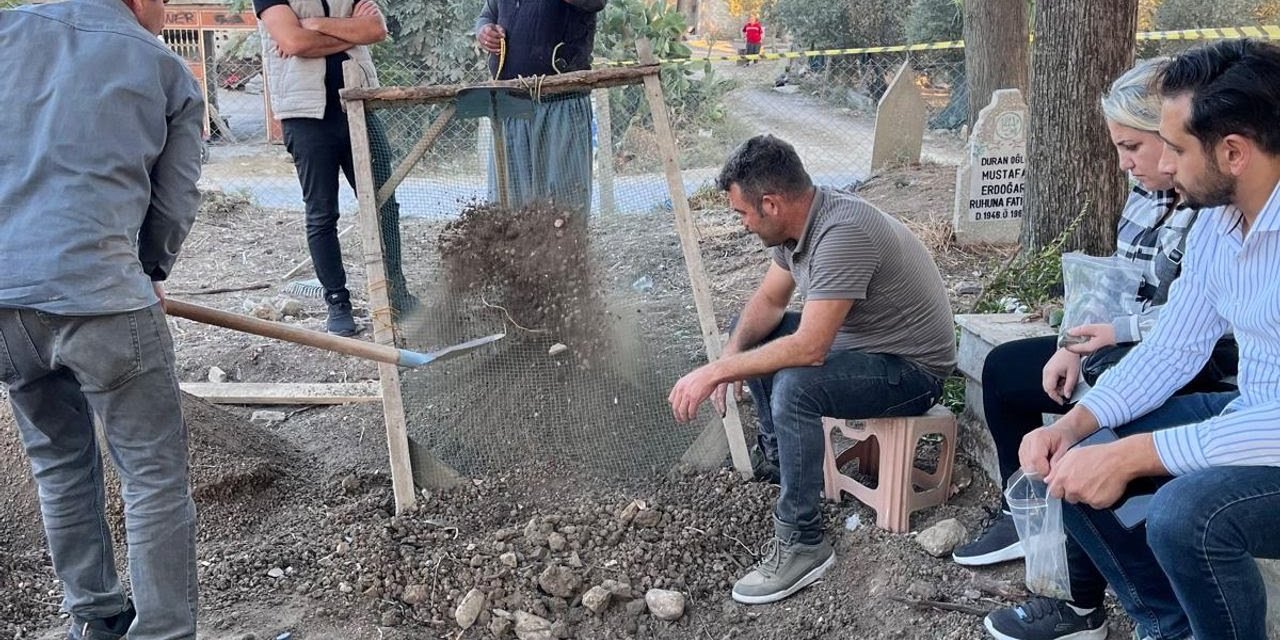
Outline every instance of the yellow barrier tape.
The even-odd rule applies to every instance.
[[[658,64],[671,65],[682,65],[712,62],[725,62],[779,60],[833,56],[957,49],[964,48],[964,41],[946,41],[932,43],[854,48],[830,49],[791,52],[695,57],[660,60]],[[1141,32],[1136,35],[1139,41],[1209,40],[1245,38],[1280,40],[1280,25],[1266,25],[1257,27],[1239,27],[1208,29],[1193,29],[1170,31]],[[604,66],[635,66],[638,61],[605,61]]]

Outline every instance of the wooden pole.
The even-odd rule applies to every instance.
[[[710,289],[697,240],[697,233],[690,209],[677,159],[678,153],[663,94],[659,75],[645,75],[643,81],[672,201],[679,238],[691,284],[708,360],[713,361],[720,357],[722,348]],[[734,398],[727,398],[723,426],[734,466],[743,477],[749,479],[753,474],[740,418]],[[646,38],[635,41],[641,64],[655,64],[652,47]]]
[[[355,87],[343,89],[340,94],[344,100],[361,100],[375,107],[385,102],[395,102],[399,105],[450,102],[463,90],[478,88],[500,89],[529,94],[536,88],[541,96],[570,92],[582,92],[600,88],[637,84],[644,78],[658,74],[659,68],[656,63],[635,66],[578,71],[548,76],[536,82],[530,78],[493,81],[468,85],[441,85],[406,87],[361,88]]]
[[[359,207],[357,222],[363,247],[371,317],[375,342],[393,347],[396,343],[383,256],[381,223],[373,177],[371,152],[364,102],[358,99],[345,99],[349,125]],[[379,364],[391,478],[397,514],[416,504],[405,412],[398,369],[393,364]],[[363,86],[364,75],[353,60],[343,63],[345,87],[358,88]]]
[[[600,188],[600,202],[602,215],[612,215],[616,209],[614,177],[614,162],[612,132],[610,93],[606,90],[593,93],[597,128],[598,147],[597,152],[597,164]]]

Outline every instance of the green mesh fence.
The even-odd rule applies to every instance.
[[[593,92],[529,97],[529,93],[477,91],[439,105],[369,102],[370,153],[377,184],[396,171],[406,174],[380,214],[395,331],[399,346],[423,352],[492,333],[506,332],[506,339],[472,355],[400,374],[409,435],[463,475],[478,475],[528,463],[595,474],[643,475],[665,470],[680,460],[706,423],[680,427],[673,422],[665,397],[680,375],[707,361],[672,210],[672,197],[656,151],[656,138],[642,89],[634,86]],[[418,161],[412,160],[428,132],[438,134]],[[689,190],[702,183],[686,179]]]

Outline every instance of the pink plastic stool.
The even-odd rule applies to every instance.
[[[949,496],[956,442],[956,419],[947,408],[938,405],[922,416],[851,420],[823,418],[825,443],[824,468],[825,496],[839,503],[842,492],[850,494],[877,512],[877,526],[898,533],[909,531],[909,515],[916,510],[943,504]],[[916,446],[922,436],[932,434],[944,436],[936,471],[931,474],[915,467]],[[858,459],[860,472],[878,477],[878,486],[873,489],[841,473],[838,469],[854,459]],[[854,445],[836,456],[831,436],[837,431],[845,437],[855,441]]]

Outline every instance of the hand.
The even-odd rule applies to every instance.
[[[1082,357],[1066,349],[1059,349],[1051,358],[1043,369],[1042,380],[1042,388],[1048,396],[1060,405],[1066,404],[1071,397],[1080,378]]]
[[[1129,481],[1136,477],[1119,441],[1105,444],[1082,447],[1068,451],[1054,463],[1052,472],[1045,477],[1050,496],[1061,498],[1071,503],[1083,503],[1096,509],[1108,508],[1115,504],[1123,494]]]
[[[161,303],[165,302],[165,292],[164,287],[162,282],[158,281],[153,281],[153,287],[155,292]]]
[[[711,398],[713,405],[721,417],[725,417],[727,410],[727,398],[728,388],[730,383],[720,383],[712,393]],[[733,387],[735,401],[741,402],[744,398],[743,393],[743,384],[740,380],[732,383]]]
[[[1077,355],[1088,355],[1104,347],[1116,344],[1116,340],[1114,326],[1108,323],[1096,323],[1084,325],[1068,330],[1068,335],[1079,338],[1086,338],[1085,342],[1069,345],[1064,347]]]
[[[1019,460],[1021,468],[1025,471],[1041,477],[1048,476],[1057,458],[1067,451],[1078,439],[1064,429],[1055,425],[1051,425],[1033,430],[1024,437],[1019,448]]]
[[[500,26],[496,24],[487,24],[477,31],[476,37],[480,47],[489,53],[496,54],[500,53],[501,49],[501,44],[505,37],[505,30]]]
[[[382,12],[379,6],[372,0],[360,0],[355,6],[353,12],[352,17],[366,17],[373,16],[382,17]]]
[[[698,368],[682,377],[674,386],[669,395],[668,400],[672,407],[673,415],[678,423],[686,423],[695,419],[699,406],[723,385],[716,381],[712,368],[715,364],[709,364]],[[720,402],[716,405],[719,410],[724,404],[724,394],[720,393]]]

